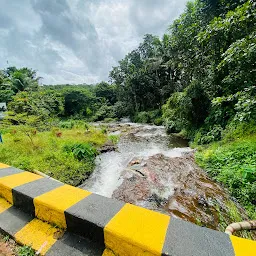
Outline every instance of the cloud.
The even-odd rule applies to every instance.
[[[42,82],[48,84],[65,83],[94,83],[108,79],[109,72],[114,65],[141,42],[144,34],[149,33],[161,36],[165,31],[170,23],[181,13],[187,0],[67,0],[18,0],[1,0],[0,19],[0,57],[2,61],[0,68],[6,68],[8,64],[20,67],[25,66],[38,70],[40,76],[44,78]]]

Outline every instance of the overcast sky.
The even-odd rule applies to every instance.
[[[183,12],[187,0],[0,0],[0,69],[10,66],[29,67],[38,70],[39,75],[45,78],[41,81],[46,84],[75,83],[95,83],[103,80],[107,81],[109,72],[113,66],[142,41],[143,35],[149,33],[162,36],[169,24]]]

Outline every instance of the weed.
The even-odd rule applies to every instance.
[[[26,245],[21,247],[18,249],[18,255],[21,256],[32,256],[36,255],[34,250],[29,246]]]
[[[10,240],[10,236],[9,235],[5,235],[3,238],[4,242],[8,242]]]
[[[92,171],[94,167],[94,160],[97,153],[97,148],[103,145],[108,140],[107,135],[101,133],[101,131],[96,129],[91,128],[89,133],[84,133],[84,122],[81,128],[66,129],[54,128],[50,131],[37,132],[32,138],[34,147],[27,135],[15,127],[10,127],[3,135],[4,143],[0,145],[0,162],[8,164],[27,171],[37,170],[65,183],[76,186],[82,183]],[[71,146],[80,145],[84,145],[79,148],[69,151],[62,150],[67,145]],[[56,137],[56,130],[62,133],[62,137]],[[13,129],[17,131],[15,134],[12,133]]]
[[[222,183],[228,189],[232,196],[236,198],[247,210],[251,218],[255,218],[256,216],[255,210],[256,186],[256,136],[252,135],[247,137],[239,138],[233,141],[213,143],[203,149],[202,148],[197,152],[196,157],[197,163],[206,170],[209,175],[215,180]]]
[[[120,136],[118,135],[109,135],[108,137],[110,141],[114,144],[117,144],[120,138]]]

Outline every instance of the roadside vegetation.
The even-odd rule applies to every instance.
[[[66,128],[54,127],[49,131],[39,131],[35,128],[22,126],[10,126],[4,130],[2,135],[4,142],[0,147],[0,161],[13,166],[29,171],[39,171],[65,183],[76,186],[79,185],[90,175],[94,168],[94,161],[98,153],[97,149],[107,141],[107,135],[100,129],[86,126],[85,130],[83,122],[80,122],[72,128]]]
[[[198,151],[196,154],[196,159],[200,166],[205,169],[211,178],[224,185],[235,199],[243,205],[251,219],[255,219],[256,217],[255,201],[256,195],[256,134],[249,135],[245,136],[242,134],[234,140],[226,142],[226,140],[213,143],[207,146],[198,147]]]
[[[7,235],[2,235],[4,234],[0,233],[0,250],[1,256],[32,256],[36,255],[36,252],[29,246],[25,246],[27,245],[22,246],[18,245],[14,240]]]
[[[0,102],[8,102],[8,114],[2,123],[0,128],[4,142],[0,147],[0,161],[31,171],[38,170],[70,184],[77,185],[92,171],[97,150],[107,139],[107,132],[104,128],[96,130],[86,124],[93,121],[113,121],[129,116],[133,121],[158,124],[164,124],[169,133],[179,133],[190,140],[192,145],[198,148],[197,161],[208,173],[213,178],[227,188],[230,192],[248,211],[251,217],[255,217],[256,169],[255,161],[256,125],[256,2],[252,0],[196,0],[188,3],[184,13],[171,24],[162,38],[148,34],[137,48],[126,55],[110,73],[110,83],[102,82],[95,85],[61,85],[43,86],[39,85],[40,79],[35,71],[27,68],[10,67],[0,72]]]

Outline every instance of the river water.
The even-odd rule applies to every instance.
[[[208,177],[204,170],[197,166],[194,160],[194,153],[192,149],[188,147],[188,141],[174,135],[167,135],[163,126],[146,125],[130,123],[115,123],[106,125],[109,135],[120,135],[120,139],[117,146],[117,150],[101,154],[97,157],[95,169],[93,173],[80,187],[97,194],[140,206],[186,220],[196,224],[218,230],[224,231],[229,224],[238,220],[235,216],[241,216],[241,220],[249,219],[243,209],[230,196],[226,190]],[[248,233],[242,233],[240,235],[246,238]],[[256,236],[252,233],[251,238]]]
[[[160,153],[168,157],[177,157],[182,155],[184,153],[192,150],[188,147],[188,142],[176,136],[168,136],[165,131],[165,127],[161,126],[147,125],[131,123],[122,123],[118,124],[109,124],[110,135],[121,135],[120,138],[117,151],[108,152],[98,156],[96,160],[96,167],[91,177],[80,187],[90,191],[107,197],[111,197],[115,189],[119,187],[123,181],[121,174],[133,158],[142,158],[146,159],[152,156]]]

